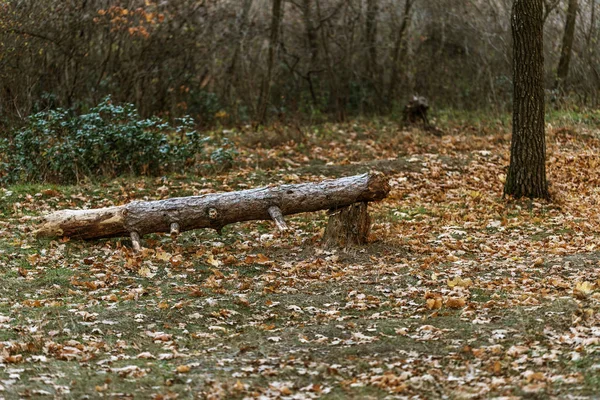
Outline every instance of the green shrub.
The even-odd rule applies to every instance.
[[[226,143],[210,154],[206,154],[207,147],[215,146],[208,138],[202,137],[193,129],[195,124],[191,117],[177,119],[174,127],[158,118],[142,119],[132,104],[116,105],[108,97],[86,114],[76,115],[62,109],[40,112],[29,117],[25,126],[14,133],[11,138],[0,142],[0,175],[6,182],[44,182],[71,183],[94,177],[112,177],[125,174],[144,175],[154,175],[210,165],[222,168],[222,164],[231,165],[235,153],[230,143]],[[229,158],[222,156],[221,152],[227,154]]]

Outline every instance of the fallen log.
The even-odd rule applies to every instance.
[[[280,230],[288,229],[283,217],[287,215],[328,209],[333,210],[349,206],[356,203],[364,203],[381,200],[389,193],[390,187],[387,179],[381,173],[372,173],[313,183],[295,184],[268,187],[239,191],[169,199],[154,201],[136,201],[125,205],[98,209],[82,210],[63,210],[48,214],[35,232],[37,237],[69,237],[79,239],[92,239],[125,236],[130,236],[135,250],[140,250],[140,240],[145,234],[163,232],[169,232],[173,237],[184,231],[205,228],[212,228],[220,231],[225,225],[243,221],[272,219]]]

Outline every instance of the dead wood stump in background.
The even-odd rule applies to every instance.
[[[331,211],[324,236],[324,242],[326,247],[346,247],[356,245],[362,245],[367,243],[371,225],[371,220],[368,211],[368,202],[361,202]]]
[[[406,105],[403,110],[403,116],[404,124],[408,126],[416,124],[422,121],[423,125],[423,129],[427,132],[439,137],[443,135],[443,131],[430,123],[427,114],[430,107],[426,98],[421,96],[413,96],[411,100]]]
[[[420,96],[413,96],[411,100],[406,104],[403,111],[404,124],[411,125],[421,121],[423,122],[425,128],[429,127],[429,123],[427,115],[429,108],[428,100],[424,97]]]

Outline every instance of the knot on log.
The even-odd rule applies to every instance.
[[[214,220],[215,220],[218,218],[219,214],[217,210],[217,209],[211,207],[211,208],[208,209],[208,215],[209,219]]]

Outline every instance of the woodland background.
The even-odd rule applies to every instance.
[[[143,116],[157,115],[169,118],[191,115],[203,126],[291,119],[313,122],[325,119],[343,120],[359,114],[398,114],[409,97],[416,93],[427,97],[436,108],[476,110],[510,111],[512,84],[510,14],[511,0],[301,0],[279,1],[281,12],[273,15],[273,2],[262,0],[187,0],[171,1],[44,0],[0,1],[0,6],[0,127],[39,111],[58,106],[85,111],[110,94],[115,102],[133,102]],[[600,56],[597,0],[579,1],[568,80],[564,83],[567,97],[552,92],[562,46],[568,2],[546,1],[545,20],[545,55],[549,101],[581,106],[597,106],[600,92]],[[269,46],[273,28],[277,26],[274,47]],[[272,90],[266,90],[269,74],[272,80]]]
[[[548,196],[538,199],[503,197],[511,173],[513,54],[510,8],[541,10],[539,0],[0,0],[0,397],[12,398],[291,399],[358,399],[597,398],[600,388],[600,87],[598,0],[544,0],[545,90],[534,90],[535,100],[517,95],[528,108],[518,115],[537,130],[520,129],[536,144],[537,163],[546,167]],[[96,208],[286,184],[316,182],[375,171],[385,174],[392,189],[386,199],[368,205],[373,225],[366,245],[331,249],[323,243],[328,217],[325,211],[287,216],[288,231],[279,233],[271,221],[250,221],[227,225],[219,232],[205,228],[177,235],[147,234],[136,253],[128,237],[89,241],[34,236],[45,216],[58,210]],[[404,105],[415,93],[429,98],[431,127],[401,123]],[[562,54],[572,54],[566,79],[558,79]],[[565,28],[569,6],[578,5],[572,35]],[[539,44],[539,20],[535,18],[535,35],[519,35]],[[564,39],[573,39],[573,51],[564,53]]]

